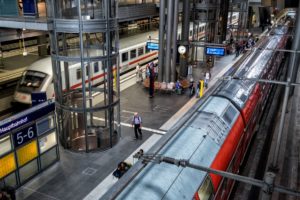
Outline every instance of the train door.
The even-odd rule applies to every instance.
[[[120,73],[121,73],[127,70],[128,69],[129,61],[129,52],[127,51],[122,53],[121,54],[121,64]]]
[[[137,56],[137,49],[135,48],[131,50],[130,51],[130,60],[131,62],[129,64],[129,68],[133,67],[137,65],[138,64],[133,61],[136,60]]]

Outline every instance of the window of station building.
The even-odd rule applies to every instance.
[[[0,159],[0,180],[4,177],[6,176],[15,170],[16,168],[15,156],[14,153],[11,153],[1,158]]]
[[[145,47],[145,53],[151,52],[150,51],[145,45],[144,49]]]
[[[94,65],[94,73],[98,73],[99,71],[99,66],[98,62],[95,62]]]
[[[42,169],[45,169],[46,168],[53,163],[58,159],[57,152],[57,148],[52,148],[52,149],[41,155],[40,160],[41,158],[41,165]]]
[[[140,47],[139,49],[138,47],[138,56],[140,56],[144,54],[144,47]]]
[[[17,157],[19,167],[24,165],[38,156],[37,141],[35,140],[23,146],[17,150]]]
[[[50,115],[37,122],[37,130],[38,136],[39,136],[51,129],[54,128],[54,116],[52,115]]]
[[[134,49],[130,51],[130,59],[136,58],[136,49]]]
[[[40,153],[43,153],[51,148],[57,144],[56,136],[55,131],[41,138],[39,138],[39,145]]]
[[[128,61],[128,52],[124,52],[126,53],[122,53],[122,62],[124,62]]]
[[[23,183],[31,177],[37,174],[38,172],[38,166],[37,159],[35,159],[33,160],[26,165],[19,169],[20,182]]]
[[[76,72],[76,79],[79,80],[80,80],[82,76],[81,73],[81,69],[77,69]]]
[[[12,150],[12,146],[10,138],[10,136],[5,136],[7,137],[0,138],[0,156],[1,156]]]
[[[17,186],[16,173],[14,172],[10,174],[2,179],[5,185],[13,187]]]

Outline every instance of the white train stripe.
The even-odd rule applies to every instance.
[[[142,127],[142,130],[148,131],[154,133],[161,135],[167,134],[166,133],[166,131],[159,130],[145,127]],[[119,124],[123,125],[121,126],[132,127],[132,125],[128,123],[124,123],[122,122]],[[92,117],[95,119],[101,121],[106,121],[102,118],[96,117]]]
[[[132,111],[122,110],[122,112],[134,114],[135,112]]]

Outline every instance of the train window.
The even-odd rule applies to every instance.
[[[138,47],[138,56],[140,56],[144,54],[144,47],[140,47],[139,49]]]
[[[20,84],[21,87],[34,88],[39,88],[47,75],[41,72],[33,71],[26,71],[25,75],[22,78]]]
[[[211,181],[209,177],[207,177],[204,182],[201,186],[199,190],[198,191],[198,195],[201,200],[210,200],[212,197],[213,191],[213,187]]]
[[[99,66],[98,62],[95,62],[94,65],[94,73],[100,72],[99,71]]]
[[[124,52],[126,53],[122,53],[122,62],[124,62],[128,61],[128,52]]]
[[[130,59],[136,58],[136,49],[134,49],[130,51]]]
[[[192,36],[193,35],[193,31],[192,30],[189,32],[189,36]]]
[[[81,79],[81,69],[77,69],[76,72],[76,76],[77,80]]]
[[[89,74],[89,65],[86,65],[86,76],[90,75]]]
[[[234,108],[230,105],[227,109],[223,116],[224,121],[225,121],[229,124],[231,124],[235,117],[237,112]]]
[[[145,46],[145,50],[147,50],[145,52],[147,53],[151,51]]]
[[[0,138],[0,156],[1,156],[8,152],[12,150],[11,139],[10,141],[10,136],[5,136],[7,137]]]

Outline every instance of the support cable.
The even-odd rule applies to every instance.
[[[134,155],[134,157],[135,158],[141,159],[143,164],[152,163],[159,164],[163,162],[166,163],[186,168],[186,167],[215,174],[227,178],[242,182],[248,184],[249,184],[262,188],[264,192],[269,193],[275,191],[298,197],[300,197],[300,191],[273,184],[273,183],[270,184],[267,180],[265,181],[252,178],[239,175],[224,171],[218,170],[203,166],[194,164],[189,162],[189,160],[183,159],[176,159],[171,157],[167,157],[162,155],[156,154],[140,154],[138,153]]]

